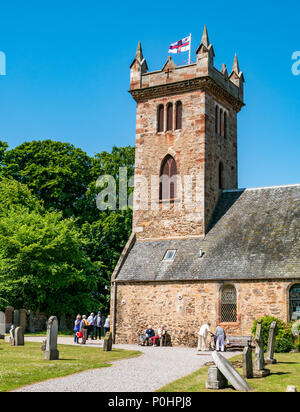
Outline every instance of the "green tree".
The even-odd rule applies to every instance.
[[[11,179],[3,179],[0,183],[0,306],[2,307],[8,304],[37,311],[60,315],[64,313],[72,315],[78,311],[85,311],[93,309],[97,303],[96,297],[97,287],[97,274],[101,268],[101,262],[92,261],[87,255],[85,242],[82,238],[73,218],[63,219],[61,212],[47,211],[26,186]]]
[[[54,209],[63,213],[64,217],[74,216],[77,210],[76,204],[85,194],[87,187],[91,180],[92,159],[86,153],[70,144],[48,140],[38,141],[26,142],[13,149],[3,151],[0,144],[0,162],[2,157],[1,174],[5,177],[11,177],[20,182],[27,185],[39,199],[43,200],[44,204],[47,209]]]

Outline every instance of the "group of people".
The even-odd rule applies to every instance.
[[[211,324],[208,322],[202,325],[198,333],[198,346],[197,350],[200,351],[208,351],[209,349],[223,352],[225,351],[225,347],[226,335],[225,330],[218,323],[214,333],[211,332],[210,329]],[[210,334],[210,338],[211,336],[210,342],[208,342],[208,338]]]
[[[146,345],[153,346],[163,345],[166,337],[166,330],[164,326],[162,326],[157,329],[157,333],[155,333],[155,332],[151,325],[149,325],[147,329],[145,331],[141,336],[141,345],[144,346]]]
[[[80,315],[78,314],[75,320],[74,325],[74,343],[80,344],[79,339],[82,338],[81,344],[85,344],[90,335],[91,340],[97,340],[97,336],[101,341],[101,331],[104,327],[104,338],[106,335],[106,333],[110,331],[110,318],[109,314],[106,318],[101,313],[101,311],[98,311],[97,316],[92,312],[88,318],[86,315]]]

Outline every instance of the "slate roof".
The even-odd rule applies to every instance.
[[[151,241],[139,241],[135,243],[117,275],[116,281],[168,281],[191,280],[268,279],[283,279],[300,278],[300,185],[293,185],[265,188],[251,189],[223,192],[214,213],[208,234],[204,239],[186,239]],[[177,249],[176,255],[173,262],[163,262],[163,257],[168,249]],[[205,255],[200,259],[199,254],[201,248]]]

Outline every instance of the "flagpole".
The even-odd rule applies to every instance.
[[[192,39],[192,35],[190,32],[190,41],[189,56],[189,64],[191,64],[191,47]]]

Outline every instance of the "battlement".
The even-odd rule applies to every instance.
[[[138,102],[146,101],[152,98],[197,90],[211,90],[218,94],[222,94],[223,99],[227,100],[235,109],[238,113],[244,104],[244,95],[243,91],[244,77],[239,68],[237,56],[235,55],[232,71],[230,76],[224,63],[220,72],[214,66],[214,50],[212,44],[209,42],[206,25],[205,27],[201,43],[196,52],[197,62],[183,66],[176,66],[172,58],[169,56],[162,69],[157,71],[148,72],[148,67],[142,52],[141,43],[139,42],[136,55],[130,67],[131,71],[130,78],[130,92],[135,100]]]

